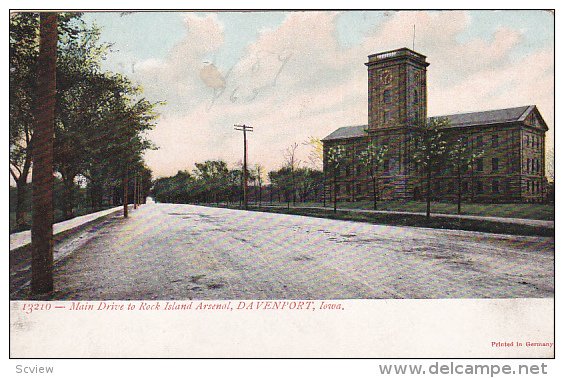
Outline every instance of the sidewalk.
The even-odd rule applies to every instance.
[[[105,216],[116,212],[122,209],[124,206],[120,206],[109,209],[73,218],[53,225],[53,234],[56,235],[61,233],[83,225]],[[10,235],[10,251],[17,249],[31,243],[31,231],[28,230]]]
[[[532,219],[514,218],[494,217],[488,216],[466,215],[435,213],[431,213],[431,217],[440,217],[458,219],[463,219],[480,220],[511,224],[533,226],[537,226],[553,229],[555,228],[554,221],[538,220]],[[349,209],[337,208],[337,211],[342,212],[376,213],[383,214],[417,215],[421,215],[426,216],[425,212],[388,211],[380,210],[358,209]],[[332,210],[331,206],[324,207],[320,206],[299,206],[290,208],[302,209]],[[261,205],[264,207],[271,207],[275,208],[280,207],[284,207],[286,206],[268,205]]]

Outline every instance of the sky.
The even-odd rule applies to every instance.
[[[341,126],[367,124],[367,72],[364,64],[370,54],[415,45],[415,50],[428,57],[428,115],[432,116],[536,104],[548,125],[547,147],[552,149],[554,126],[554,15],[545,11],[323,11],[280,12],[276,11],[256,12],[141,12],[124,15],[112,12],[86,13],[84,19],[101,27],[101,41],[114,43],[104,65],[105,69],[123,73],[143,88],[145,97],[153,101],[164,101],[156,127],[148,135],[159,149],[147,152],[144,158],[156,177],[173,175],[179,170],[193,170],[194,163],[210,159],[224,159],[232,168],[242,160],[242,134],[232,129],[234,124],[252,125],[255,131],[249,135],[249,165],[260,164],[268,170],[277,169],[284,164],[284,150],[298,142],[298,155],[303,165],[307,165],[310,147],[303,143],[312,137],[321,139]]]

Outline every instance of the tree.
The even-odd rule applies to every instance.
[[[323,159],[323,144],[319,138],[310,137],[307,141],[302,143],[302,144],[311,148],[311,149],[308,155],[308,158],[310,165],[313,169],[320,170],[322,169]]]
[[[258,203],[259,207],[261,206],[262,198],[262,188],[263,182],[264,168],[261,164],[256,164],[254,168],[254,170],[253,175],[258,186]]]
[[[329,171],[331,171],[333,180],[332,179],[333,202],[334,206],[333,209],[336,214],[337,208],[337,198],[338,194],[337,181],[337,177],[339,173],[339,170],[345,155],[345,150],[343,146],[336,145],[328,148],[327,153],[327,162],[329,167]]]
[[[53,291],[53,142],[56,90],[57,34],[57,13],[40,13],[40,43],[38,60],[37,83],[37,94],[35,108],[35,147],[33,153],[33,163],[34,167],[32,176],[33,194],[33,214],[31,234],[32,240],[32,270],[31,289],[33,293],[45,293]]]
[[[430,218],[432,192],[431,191],[431,182],[436,176],[438,172],[446,166],[448,162],[447,157],[447,141],[444,134],[441,130],[449,125],[448,119],[444,118],[432,118],[427,124],[418,127],[416,137],[416,143],[414,159],[422,169],[426,179],[426,217]]]
[[[463,175],[472,165],[475,160],[483,154],[483,151],[479,150],[473,151],[468,145],[468,138],[461,136],[448,144],[448,156],[451,167],[454,169],[457,179],[457,210],[458,214],[461,214],[462,193],[462,181]]]
[[[202,163],[195,163],[196,169],[193,171],[196,178],[200,183],[206,194],[204,201],[207,202],[219,202],[220,195],[224,192],[228,181],[228,173],[229,171],[225,162],[221,160],[212,161],[211,159]]]
[[[27,194],[28,179],[31,171],[34,122],[34,104],[38,103],[37,77],[39,48],[39,13],[26,12],[10,13],[9,45],[10,51],[9,67],[10,93],[9,119],[10,123],[10,174],[17,187],[16,224],[19,230],[27,228],[26,211],[24,204]],[[57,13],[58,35],[59,47],[56,52],[60,62],[69,51],[68,44],[78,38],[84,30],[84,25],[78,22],[79,13]],[[56,80],[60,81],[60,75]]]
[[[373,209],[376,210],[377,208],[377,201],[379,196],[379,192],[377,182],[377,173],[380,169],[384,160],[384,157],[387,152],[387,146],[380,146],[375,143],[373,139],[370,139],[366,148],[366,149],[361,152],[359,158],[360,163],[367,168],[370,176],[372,185],[373,201]]]
[[[545,171],[548,182],[553,183],[554,183],[555,176],[554,157],[554,147],[551,147],[546,153],[545,161],[546,167]]]
[[[300,164],[300,160],[297,158],[296,153],[298,147],[298,143],[294,143],[285,150],[284,155],[286,166],[288,167],[291,185],[291,193],[292,201],[295,207],[296,199],[296,177],[295,173]]]

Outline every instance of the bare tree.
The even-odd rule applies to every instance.
[[[291,196],[294,207],[296,202],[296,171],[299,166],[301,162],[296,155],[297,148],[299,147],[298,143],[294,143],[284,151],[284,158],[287,166],[290,172],[291,184]]]
[[[382,165],[385,156],[387,152],[387,146],[377,146],[372,138],[368,144],[365,150],[361,152],[360,157],[360,163],[368,169],[372,184],[373,200],[373,209],[376,210],[377,208],[377,202],[379,195],[378,181],[379,177],[378,173]]]
[[[554,147],[553,147],[547,151],[546,154],[545,162],[546,166],[545,167],[546,177],[549,182],[554,182],[555,177],[554,156],[555,150],[554,152]]]
[[[323,161],[323,144],[319,138],[310,137],[307,141],[303,142],[302,145],[310,147],[310,151],[308,157],[309,164],[313,169],[320,170],[322,169]]]
[[[327,160],[329,169],[332,173],[332,177],[333,199],[333,210],[336,214],[337,208],[338,194],[337,179],[339,172],[339,170],[345,155],[345,151],[344,147],[336,145],[329,148],[327,152]]]
[[[264,171],[264,167],[260,164],[256,164],[254,168],[254,177],[256,181],[258,188],[258,203],[259,207],[261,206],[262,198],[262,188]]]

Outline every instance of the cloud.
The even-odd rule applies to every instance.
[[[194,162],[214,158],[222,158],[233,165],[242,158],[242,136],[232,129],[234,123],[244,123],[254,126],[255,132],[249,136],[249,155],[251,163],[261,163],[269,170],[283,165],[282,151],[292,143],[306,141],[311,136],[322,138],[338,127],[367,123],[367,76],[364,64],[371,53],[403,47],[411,47],[414,23],[416,27],[416,50],[428,56],[428,95],[429,115],[537,104],[552,129],[553,121],[553,52],[540,49],[526,55],[516,50],[523,41],[523,31],[502,25],[487,39],[476,38],[460,42],[460,37],[471,25],[468,12],[395,12],[368,32],[361,43],[348,47],[339,45],[336,25],[339,17],[338,12],[290,12],[278,27],[260,31],[256,40],[250,43],[239,60],[227,69],[216,66],[212,58],[214,53],[225,48],[224,27],[215,14],[201,16],[189,14],[185,17],[186,37],[174,47],[166,59],[146,61],[136,65],[136,78],[144,87],[149,98],[168,101],[168,106],[162,110],[164,118],[150,136],[161,149],[148,153],[147,159],[157,175],[170,175],[181,169],[191,169]],[[305,161],[308,152],[306,147],[300,147],[300,158]]]

